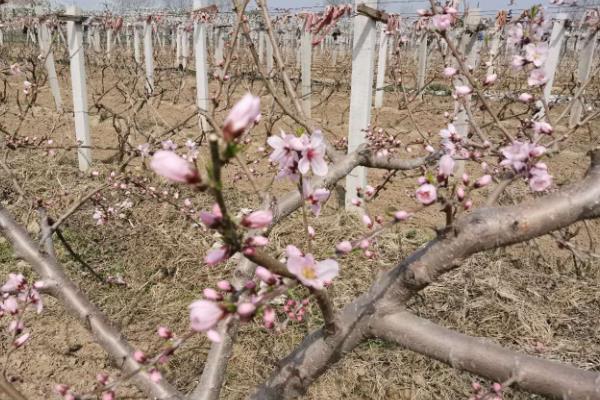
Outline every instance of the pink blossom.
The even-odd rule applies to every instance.
[[[510,146],[504,147],[500,149],[501,152],[505,159],[501,161],[500,165],[506,166],[507,165],[511,166],[515,171],[519,172],[523,170],[526,166],[526,162],[530,155],[529,145],[519,141],[514,141]]]
[[[533,96],[530,94],[526,92],[522,93],[521,93],[518,98],[519,100],[520,101],[524,103],[528,103],[532,101],[533,100]]]
[[[375,193],[375,188],[369,185],[368,184],[365,188],[365,195],[368,197],[372,197]]]
[[[534,121],[533,124],[533,128],[536,133],[541,134],[551,134],[553,131],[553,127],[548,123],[543,121],[537,122],[539,121]]]
[[[215,302],[208,300],[197,300],[190,305],[190,315],[191,329],[195,331],[206,332],[214,327],[224,315],[224,310]]]
[[[133,354],[133,359],[139,363],[145,363],[147,360],[146,356],[143,352],[139,350],[135,350]]]
[[[10,274],[6,282],[0,289],[1,292],[13,292],[18,291],[24,288],[26,281],[25,277],[21,274],[8,273]]]
[[[308,226],[307,229],[307,233],[310,238],[314,238],[316,236],[316,232],[314,228],[312,226]]]
[[[539,163],[530,169],[529,184],[532,191],[538,192],[543,191],[550,187],[552,183],[552,176],[548,174],[546,165],[542,163]]]
[[[274,327],[276,319],[276,314],[273,308],[269,307],[265,307],[263,317],[263,321],[265,328],[270,329]]]
[[[167,327],[162,326],[158,328],[157,332],[158,336],[164,339],[171,339],[173,336],[173,332]]]
[[[468,95],[472,93],[472,88],[466,85],[457,85],[459,86],[455,86],[455,92],[458,97],[459,95],[459,97]]]
[[[296,246],[292,245],[288,245],[287,247],[286,245],[286,255],[289,257],[303,257],[304,255]]]
[[[508,31],[508,38],[507,40],[509,44],[513,45],[521,43],[521,42],[523,38],[523,29],[522,25],[519,23],[510,27]]]
[[[98,373],[96,376],[96,380],[102,385],[106,385],[107,384],[109,380],[109,376],[107,373],[103,372],[102,373]]]
[[[259,210],[251,213],[247,215],[242,219],[241,223],[244,227],[252,229],[258,229],[266,227],[270,225],[273,219],[272,212],[269,210]]]
[[[209,340],[214,343],[220,343],[222,340],[221,336],[218,332],[217,330],[211,329],[206,332],[206,335]]]
[[[537,158],[542,156],[546,152],[546,148],[544,146],[540,145],[534,145],[532,144],[529,149],[529,153],[531,157]]]
[[[491,183],[492,182],[492,178],[491,175],[487,174],[485,175],[484,175],[475,181],[474,186],[475,188],[479,188],[484,187]]]
[[[4,303],[0,304],[0,308],[6,313],[15,315],[18,311],[18,304],[17,297],[15,296],[9,296],[4,299]]]
[[[256,306],[254,304],[250,303],[242,303],[237,306],[237,314],[243,319],[247,319],[253,316],[256,310]]]
[[[531,71],[527,81],[529,86],[539,86],[543,85],[548,81],[548,77],[546,75],[545,71],[542,69],[538,68]]]
[[[230,111],[224,122],[223,131],[225,141],[229,142],[238,137],[247,129],[253,126],[260,117],[260,98],[247,93],[240,101],[238,101]]]
[[[548,168],[546,164],[542,162],[539,162],[532,166],[529,172],[532,174],[540,173],[549,171],[548,170]]]
[[[497,74],[491,74],[486,76],[484,81],[484,85],[490,85],[494,84],[497,79]]]
[[[65,396],[69,390],[70,387],[68,385],[64,384],[58,384],[54,386],[54,390],[57,394],[61,396]]]
[[[220,225],[223,218],[222,212],[221,211],[219,205],[215,203],[212,208],[212,212],[200,211],[200,218],[201,222],[209,228],[215,228]]]
[[[92,217],[95,221],[96,219],[96,225],[102,225],[106,223],[107,219],[105,213],[101,210],[96,209],[93,214]]]
[[[22,320],[19,320],[13,319],[9,324],[8,328],[7,328],[9,332],[13,332],[17,334],[22,332],[25,327],[25,326]]]
[[[531,62],[538,68],[542,66],[546,60],[548,52],[548,45],[545,43],[533,44],[535,43],[528,43],[524,48],[526,52],[526,56],[527,61]]]
[[[450,124],[448,124],[446,128],[442,129],[439,131],[439,135],[445,140],[454,140],[459,137],[455,127],[451,122]]]
[[[394,217],[395,221],[400,222],[398,221],[403,221],[407,220],[410,216],[410,215],[408,212],[401,210],[394,213]]]
[[[187,161],[171,151],[159,150],[154,155],[151,161],[150,166],[155,173],[168,179],[177,182],[192,184],[200,183],[200,177],[198,171],[190,164]]]
[[[494,392],[498,393],[502,391],[502,385],[499,383],[496,382],[492,384],[492,388],[491,388]]]
[[[30,337],[30,333],[25,333],[23,334],[14,340],[13,345],[17,348],[21,347],[22,346],[27,342]]]
[[[371,218],[366,214],[363,214],[361,218],[364,225],[365,224],[369,229],[373,227],[373,222]]]
[[[313,190],[312,186],[307,180],[303,180],[303,194],[305,199],[310,205],[312,211],[314,215],[318,217],[320,213],[322,205],[330,196],[330,191],[324,188],[318,188]]]
[[[364,250],[365,250],[370,246],[371,242],[367,239],[363,239],[359,242],[358,247],[360,248]]]
[[[429,205],[433,203],[437,198],[437,191],[436,187],[427,183],[422,185],[417,189],[416,193],[416,197],[419,202],[425,205]]]
[[[261,266],[258,266],[255,271],[255,274],[260,280],[269,285],[274,285],[277,281],[276,275],[267,269]]]
[[[115,400],[116,396],[114,391],[110,390],[110,391],[103,392],[102,395],[101,399],[104,400]]]
[[[448,14],[437,14],[432,17],[432,23],[435,29],[439,31],[445,31],[451,26],[453,18],[452,15]]]
[[[324,158],[325,154],[325,145],[322,133],[320,131],[316,131],[311,135],[310,142],[305,147],[302,153],[302,157],[298,163],[298,169],[300,173],[304,175],[308,173],[309,169],[311,169],[315,175],[322,176],[326,175],[328,171],[328,168]]]
[[[203,295],[207,300],[218,301],[222,300],[222,295],[215,290],[216,289],[209,288],[205,288],[203,291]]]
[[[299,256],[290,257],[287,262],[287,269],[293,274],[305,285],[317,289],[323,289],[325,285],[330,283],[339,273],[339,268],[338,264],[335,260],[329,259],[318,262],[316,262],[311,254],[308,254],[304,257],[297,257]]]
[[[443,71],[443,75],[448,78],[452,77],[457,74],[457,69],[452,67],[445,67]]]
[[[162,378],[162,376],[159,370],[155,368],[152,368],[149,372],[149,376],[152,381],[156,383],[160,382]]]
[[[465,195],[465,191],[463,187],[459,187],[457,190],[457,198],[460,202],[461,201],[464,199]]]
[[[516,70],[521,70],[526,61],[524,58],[524,57],[518,55],[514,55],[511,62],[511,66]]]
[[[233,287],[229,281],[225,280],[220,280],[222,281],[217,282],[217,287],[221,290],[225,292],[229,292],[233,291]]]
[[[451,156],[446,154],[447,155],[444,155],[440,158],[438,172],[438,176],[444,179],[448,178],[449,176],[453,174],[453,170],[455,165],[455,161],[454,160]]]
[[[277,136],[271,136],[267,139],[267,143],[273,148],[273,152],[269,155],[269,161],[278,163],[280,168],[280,176],[287,175],[292,175],[295,171],[299,157],[298,153],[304,150],[304,145],[300,139],[295,136],[281,131],[281,137]]]
[[[42,311],[43,309],[43,304],[42,299],[38,291],[32,288],[29,292],[28,299],[31,304],[36,306],[36,311],[39,315]]]
[[[176,143],[175,143],[170,139],[163,141],[161,143],[163,150],[171,151],[175,151],[177,148],[178,147]]]
[[[222,247],[211,249],[207,254],[204,259],[205,263],[210,266],[216,265],[228,259],[230,255],[229,250],[226,246],[222,246]]]
[[[266,247],[269,241],[268,238],[258,235],[260,236],[253,236],[247,239],[246,241],[246,245],[252,247]]]
[[[33,84],[30,82],[26,80],[23,83],[23,91],[25,95],[29,95],[31,91]]]
[[[341,242],[336,245],[336,252],[340,254],[346,254],[352,251],[352,244],[348,241],[347,240]]]

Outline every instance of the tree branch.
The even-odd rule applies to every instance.
[[[397,312],[408,300],[442,275],[459,266],[462,260],[479,252],[526,241],[582,220],[600,217],[600,148],[591,153],[592,166],[582,181],[556,193],[511,207],[493,207],[481,208],[459,219],[438,237],[412,254],[396,267],[381,276],[367,292],[343,308],[336,319],[338,332],[326,338],[322,328],[309,336],[287,357],[281,363],[264,384],[259,387],[254,395],[255,399],[282,399],[295,397],[303,394],[308,386],[347,352],[352,350],[368,333],[365,326],[371,318],[381,318],[388,314]]]
[[[219,329],[222,341],[211,346],[199,383],[189,396],[189,400],[217,400],[225,377],[225,371],[233,348],[233,344],[237,334],[238,322],[235,320],[227,324],[222,325]],[[425,164],[436,157],[430,157],[402,160],[390,157],[382,158],[375,157],[363,147],[354,153],[344,156],[336,164],[332,165],[327,175],[323,178],[316,181],[314,185],[329,187],[342,179],[357,166],[363,164],[373,164],[375,168],[383,168],[384,165],[397,167],[399,169],[413,169]],[[293,190],[273,207],[273,226],[302,206],[302,198],[298,190]],[[253,276],[256,265],[245,257],[234,271],[234,287],[240,287]],[[335,315],[326,315],[326,320],[334,321]],[[321,309],[329,310],[328,305],[323,304]],[[268,204],[263,204],[264,208],[268,208]],[[327,333],[331,333],[331,324]]]
[[[132,357],[134,349],[111,324],[103,313],[95,306],[87,298],[71,280],[66,276],[61,265],[51,258],[40,253],[37,246],[22,227],[10,216],[6,209],[0,207],[0,232],[11,244],[16,254],[26,260],[43,279],[56,283],[52,295],[61,301],[69,313],[77,318],[94,336],[96,341],[111,357],[115,364],[128,374],[139,371],[132,379],[136,386],[148,396],[157,399],[179,399],[184,397],[176,389],[163,379],[157,383],[153,382],[147,372]]]
[[[443,362],[453,367],[499,382],[511,379],[523,390],[536,393],[555,399],[597,399],[600,395],[600,373],[588,371],[559,363],[517,353],[484,339],[471,337],[448,329],[416,316],[406,311],[402,311],[373,320],[371,331],[374,336],[400,344],[408,349]]]

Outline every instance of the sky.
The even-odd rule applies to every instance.
[[[421,0],[379,0],[379,8],[391,12],[397,12],[414,13],[417,9],[425,7],[430,2]],[[322,8],[323,0],[268,0],[269,8],[294,8],[311,7],[316,11]],[[471,7],[479,7],[482,11],[489,10],[495,10],[509,8],[509,0],[462,0]],[[70,4],[74,3],[85,9],[102,9],[103,0],[55,0],[56,3]],[[529,7],[536,4],[541,4],[548,5],[550,0],[514,0],[513,9],[517,10]]]

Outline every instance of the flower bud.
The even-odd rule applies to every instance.
[[[275,276],[272,272],[265,268],[261,266],[258,266],[255,271],[255,275],[262,281],[269,285],[274,285],[277,281],[277,280]]]
[[[222,295],[215,290],[211,288],[205,288],[203,291],[203,295],[206,299],[215,301],[219,301],[222,300]]]
[[[339,254],[346,254],[352,251],[352,244],[348,241],[342,241],[336,245],[336,252]]]
[[[251,213],[245,216],[242,220],[242,225],[248,228],[253,229],[258,229],[266,227],[271,224],[273,218],[271,210],[260,210]]]
[[[147,360],[146,356],[143,352],[139,350],[135,350],[133,354],[133,359],[139,363],[145,363]]]
[[[476,188],[481,188],[486,186],[492,182],[492,178],[491,175],[487,174],[485,175],[484,175],[475,181],[474,186]]]
[[[237,306],[237,314],[243,319],[247,319],[253,316],[256,310],[256,306],[254,304],[250,303],[242,303]]]
[[[171,339],[173,336],[173,332],[167,327],[162,326],[157,329],[158,336],[164,339]]]
[[[217,283],[217,287],[221,290],[225,292],[229,292],[233,291],[233,288],[229,281],[225,280],[222,280]]]
[[[394,213],[394,218],[396,222],[404,221],[408,219],[410,216],[408,212],[402,210]]]

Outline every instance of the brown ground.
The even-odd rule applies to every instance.
[[[414,299],[408,308],[417,314],[470,335],[491,338],[508,347],[552,360],[560,360],[588,369],[600,369],[600,325],[597,314],[600,303],[600,278],[598,262],[576,263],[568,252],[561,250],[547,237],[532,242],[475,256]],[[174,207],[132,195],[136,205],[126,220],[112,220],[108,225],[96,227],[92,218],[94,206],[88,203],[64,225],[64,233],[74,249],[102,276],[122,274],[128,287],[108,286],[97,281],[57,243],[58,257],[85,292],[121,328],[128,339],[140,349],[151,351],[160,343],[154,333],[157,325],[168,325],[181,334],[188,328],[187,305],[200,296],[201,290],[228,275],[236,261],[210,270],[200,261],[213,240],[210,234],[190,225]],[[327,372],[310,389],[307,399],[446,399],[467,397],[474,377],[377,339],[363,344]],[[90,335],[54,301],[47,297],[43,315],[27,319],[33,335],[27,347],[13,354],[5,365],[7,374],[30,399],[50,398],[55,383],[69,383],[81,392],[92,388],[97,371],[114,372],[103,350],[92,341]],[[51,215],[57,216],[117,168],[117,163],[95,163],[102,178],[86,178],[77,171],[73,150],[59,150],[55,157],[46,157],[42,150],[9,151],[7,161],[29,198],[16,203],[17,196],[5,174],[1,178],[2,204],[18,215],[33,234],[39,230],[30,200],[40,198],[47,202]],[[316,328],[321,322],[316,311],[304,324],[291,324],[284,332],[267,332],[257,323],[243,326],[227,375],[222,398],[242,399],[249,390],[267,377],[279,358],[288,354],[306,333]],[[410,222],[382,235],[375,245],[379,257],[372,262],[356,254],[343,260],[341,276],[330,291],[339,307],[367,289],[377,272],[390,267],[435,235],[432,228],[444,222],[436,209],[428,209]],[[178,104],[173,103],[176,80],[166,81],[175,71],[163,71],[163,86],[169,90],[155,111],[146,106],[137,120],[144,133],[157,135],[192,112],[195,89],[193,74],[186,75]],[[567,149],[547,160],[558,187],[577,179],[586,171],[586,150],[599,143],[594,130],[581,129],[560,146]],[[332,244],[349,237],[357,237],[364,228],[356,218],[339,209],[333,197],[320,218],[310,222],[319,232],[314,246],[317,259],[332,253]],[[43,137],[56,126],[51,136],[57,143],[73,144],[73,128],[70,115],[57,116],[52,110],[52,100],[45,85],[33,115],[27,116],[19,135]],[[327,104],[316,107],[312,113],[341,138],[346,135],[349,97],[347,62],[339,62],[336,71],[316,66],[313,75],[337,79],[343,85]],[[167,366],[165,375],[183,391],[190,391],[198,380],[210,343],[201,335],[192,338]],[[388,92],[384,109],[374,115],[378,125],[398,134],[405,145],[419,138],[405,110],[397,110],[403,95]],[[370,208],[372,212],[411,207],[417,173],[399,174]],[[421,130],[435,134],[445,124],[442,114],[451,107],[452,98],[426,95],[424,102],[410,105]],[[290,243],[301,243],[301,218],[296,214],[272,231],[271,249],[276,253]],[[116,134],[110,118],[103,120],[93,111],[91,117],[94,146],[116,147]],[[249,185],[242,180],[227,189],[231,209],[258,206]],[[14,259],[9,245],[0,238],[0,279],[12,271],[20,271],[35,279],[28,265]],[[197,210],[211,205],[209,195],[189,193],[185,188],[171,187],[152,177],[153,185],[191,197]],[[246,154],[249,159],[260,158],[255,149],[264,140],[269,118],[267,111],[262,124],[252,132],[257,139]],[[90,67],[90,98],[101,92],[102,81],[99,67]],[[265,94],[259,81],[233,79],[238,94],[248,89]],[[120,81],[127,84],[132,76],[108,68],[106,74],[106,88]],[[186,138],[199,136],[193,120],[173,138],[182,147]],[[517,183],[507,191],[515,202],[530,196],[523,183]],[[68,71],[63,64],[60,68],[64,103],[70,108]],[[125,106],[122,98],[113,91],[101,101],[114,109]],[[571,65],[563,65],[556,86],[568,88]],[[259,185],[269,181],[265,158],[256,166]],[[19,78],[9,78],[11,94],[10,111],[15,112],[14,93],[22,88]],[[9,131],[17,125],[17,115],[5,114],[0,122]],[[509,390],[506,399],[537,398],[517,390]],[[105,191],[108,205],[124,199],[123,194]],[[95,150],[97,160],[109,159],[115,150]],[[406,56],[403,71],[415,71],[411,56]],[[276,182],[272,191],[279,195],[290,186]],[[290,131],[296,126],[285,120],[274,125]],[[145,174],[141,164],[136,161],[131,169],[138,175]],[[405,72],[404,85],[412,88],[413,76]],[[412,153],[400,152],[408,157],[424,154],[415,145]],[[598,223],[590,223],[594,239],[598,240]],[[118,393],[143,398],[131,388]],[[582,229],[579,241],[585,247],[587,239]],[[377,184],[381,172],[373,172],[372,182]],[[263,110],[273,101],[264,95]],[[14,48],[8,59],[20,59]],[[146,140],[138,135],[132,139],[135,144]],[[501,202],[509,205],[511,197],[503,196]],[[561,105],[550,114],[554,117],[561,112]],[[0,349],[6,350],[6,340],[0,340]],[[230,167],[228,177],[240,171]],[[323,88],[322,98],[330,89]]]

